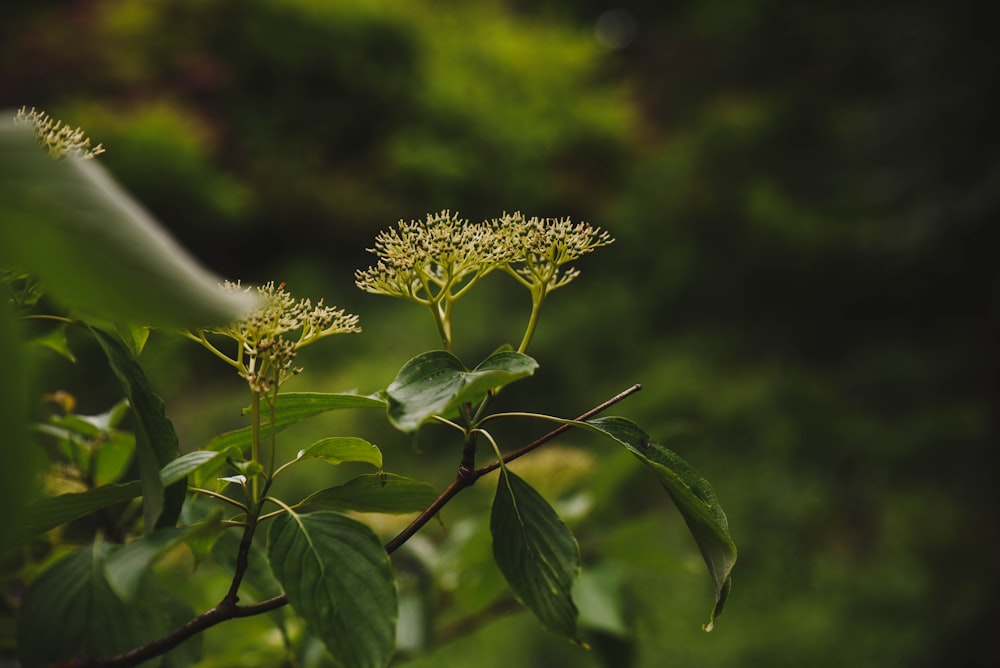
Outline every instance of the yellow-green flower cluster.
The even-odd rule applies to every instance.
[[[43,111],[37,111],[34,107],[29,111],[26,107],[22,107],[17,113],[14,121],[31,125],[37,141],[45,147],[54,158],[61,158],[67,156],[72,156],[89,159],[105,152],[102,144],[92,147],[91,142],[80,127],[74,129],[58,120],[53,119]]]
[[[607,245],[615,241],[608,232],[583,222],[573,223],[570,218],[545,218],[533,217],[526,220],[521,213],[505,214],[499,219],[493,219],[492,225],[509,235],[511,245],[518,249],[517,257],[503,266],[509,273],[526,287],[548,292],[568,284],[580,274],[576,268],[564,266],[601,246]]]
[[[614,242],[607,232],[586,223],[574,223],[568,218],[525,218],[521,213],[505,214],[499,218],[474,225],[447,211],[427,216],[424,221],[400,221],[396,227],[379,233],[370,251],[380,258],[375,265],[355,273],[358,287],[369,292],[404,298],[430,307],[445,348],[451,350],[451,314],[454,302],[484,276],[496,269],[502,269],[532,292],[532,312],[520,350],[524,350],[532,336],[541,304],[548,293],[571,282],[580,272],[567,265],[598,247]]]
[[[240,371],[241,375],[255,391],[268,392],[291,376],[303,370],[292,365],[300,348],[324,337],[335,334],[361,332],[357,316],[345,313],[342,309],[325,306],[322,300],[315,304],[308,299],[295,299],[284,288],[284,283],[277,286],[272,282],[260,287],[244,287],[238,282],[225,282],[222,288],[231,292],[243,291],[257,296],[261,306],[238,321],[222,327],[208,329],[189,337],[201,343]],[[235,357],[226,356],[208,341],[206,334],[221,335],[236,341],[238,345]]]
[[[518,212],[475,225],[445,210],[422,221],[399,221],[396,227],[379,233],[371,251],[379,257],[378,264],[356,272],[357,286],[369,292],[405,298],[424,304],[435,303],[445,296],[456,298],[480,278],[495,269],[502,268],[527,286],[540,285],[546,292],[565,285],[579,274],[578,270],[562,267],[600,246],[614,242],[607,232],[584,223],[574,223],[568,218],[526,218]]]
[[[425,220],[408,222],[400,220],[396,227],[381,232],[377,235],[374,248],[367,249],[380,258],[376,265],[356,272],[357,286],[369,292],[405,298],[427,305],[434,304],[444,299],[454,299],[471,287],[477,280],[510,259],[514,252],[507,237],[486,224],[473,224],[446,210],[436,214],[428,214]]]

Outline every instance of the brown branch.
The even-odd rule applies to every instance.
[[[67,668],[127,668],[168,652],[195,635],[224,621],[266,613],[284,606],[289,602],[284,594],[259,602],[241,606],[237,604],[236,591],[246,569],[246,559],[252,536],[251,527],[247,526],[238,555],[238,567],[230,590],[219,604],[195,617],[170,633],[152,642],[116,656],[104,659],[74,659],[61,665]],[[393,553],[435,516],[449,501],[463,489],[472,485],[480,478],[500,467],[500,462],[496,462],[472,471],[462,466],[455,478],[429,507],[423,511],[402,531],[384,546],[388,554]],[[557,437],[574,426],[566,423],[503,458],[505,464],[526,454]],[[590,418],[641,389],[641,385],[636,384],[576,418],[577,422]],[[493,615],[506,605],[502,600],[497,610],[486,609]]]
[[[397,549],[416,533],[439,512],[441,508],[463,489],[472,485],[480,478],[500,467],[500,462],[495,462],[470,472],[466,467],[460,467],[456,477],[431,505],[423,511],[402,531],[385,545],[387,552],[391,553]],[[552,440],[571,428],[573,424],[565,424],[560,426],[511,454],[502,458],[505,464],[526,454]],[[641,389],[641,384],[635,384],[617,395],[577,417],[576,421],[586,420],[603,411]]]
[[[526,454],[552,440],[574,426],[573,424],[564,424],[518,450],[503,457],[503,464],[508,463]],[[641,384],[635,384],[617,395],[579,416],[574,420],[578,422],[586,420],[596,415],[641,389]],[[476,470],[475,474],[477,479],[499,468],[502,464],[498,461]]]

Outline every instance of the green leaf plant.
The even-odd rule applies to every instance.
[[[357,315],[292,296],[282,284],[205,286],[203,271],[182,255],[167,259],[182,268],[176,280],[73,254],[72,239],[101,215],[109,228],[101,238],[114,238],[115,228],[150,229],[150,217],[127,207],[48,210],[40,197],[24,195],[15,201],[18,217],[57,222],[20,228],[19,234],[40,234],[9,248],[0,281],[10,295],[5,312],[22,322],[52,328],[16,345],[55,351],[64,364],[75,361],[65,334],[69,327],[96,341],[125,397],[104,414],[77,415],[73,396],[53,392],[44,403],[56,410],[32,432],[49,463],[38,475],[49,492],[22,505],[3,563],[18,563],[23,595],[16,596],[16,656],[23,666],[192,665],[200,660],[202,632],[225,621],[273,612],[293,666],[304,643],[320,641],[333,665],[348,668],[386,667],[397,652],[397,623],[405,590],[398,580],[396,553],[463,491],[495,472],[496,486],[488,522],[493,559],[512,596],[548,630],[587,648],[574,591],[585,562],[570,526],[542,493],[509,467],[572,428],[598,434],[629,451],[656,475],[686,523],[711,575],[716,600],[704,629],[711,630],[729,594],[736,551],[724,513],[709,483],[681,458],[626,418],[597,416],[640,389],[637,383],[572,419],[525,411],[494,412],[494,400],[501,391],[516,398],[517,382],[531,378],[539,363],[527,354],[547,297],[579,276],[571,263],[614,240],[607,232],[584,223],[511,214],[474,224],[446,210],[381,232],[375,239],[376,264],[355,274],[357,286],[368,292],[401,298],[429,309],[443,348],[414,355],[383,390],[369,394],[282,391],[286,381],[303,370],[295,364],[299,349],[335,335],[360,333]],[[242,378],[246,387],[245,426],[219,434],[197,449],[183,447],[139,359],[150,325],[194,342]],[[386,452],[359,435],[331,435],[298,446],[294,457],[283,456],[284,429],[324,412],[377,408],[397,431],[412,438],[428,423],[454,436],[455,476],[440,493],[427,483],[385,470]],[[452,320],[456,303],[493,271],[509,277],[529,292],[531,306],[518,347],[503,344],[471,369],[454,352]],[[216,604],[198,613],[169,587],[171,555],[184,546],[199,565],[210,561],[227,574]],[[35,138],[59,160],[75,165],[99,154],[78,131],[68,131],[39,112],[21,112],[21,122],[35,123]],[[273,484],[291,468],[313,465],[359,468],[366,472],[299,498],[282,498]],[[60,189],[67,175],[37,167],[39,156],[31,156],[32,177],[9,180],[12,164],[0,171],[0,193]],[[551,425],[551,430],[531,442],[505,447],[495,426],[526,418]],[[65,291],[66,276],[35,260],[52,243],[87,277]],[[198,307],[184,313],[173,299],[132,311],[132,291],[145,283],[153,296],[180,291]],[[106,197],[77,181],[74,193],[90,204]],[[98,294],[119,280],[131,281],[126,294],[107,298]],[[51,558],[32,557],[40,543],[50,546]],[[378,517],[403,516],[389,531]],[[62,311],[43,298],[51,288]],[[131,413],[134,433],[122,426]],[[492,461],[476,461],[482,449]]]

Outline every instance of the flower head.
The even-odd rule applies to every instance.
[[[547,292],[566,285],[579,275],[578,269],[564,266],[599,247],[611,244],[614,240],[608,232],[583,222],[573,223],[570,218],[525,218],[520,212],[512,214],[504,214],[501,218],[492,220],[492,226],[509,236],[509,243],[518,250],[517,256],[506,264],[507,271],[527,287]]]
[[[277,286],[272,282],[258,287],[243,287],[240,283],[227,281],[222,285],[226,291],[255,293],[262,305],[238,321],[222,327],[209,329],[207,333],[221,335],[236,341],[239,346],[235,359],[226,357],[256,391],[266,392],[302,370],[292,365],[299,349],[321,338],[335,334],[361,332],[356,315],[347,314],[344,310],[325,306],[322,300],[314,304],[308,299],[295,299],[284,288],[284,283]],[[202,332],[202,337],[191,337],[207,346],[211,346]]]
[[[54,158],[61,158],[65,156],[72,156],[90,159],[106,151],[101,143],[91,148],[91,141],[79,126],[74,129],[58,120],[53,119],[46,112],[38,111],[33,107],[29,112],[26,107],[22,107],[17,113],[14,121],[32,126],[36,140],[45,147]]]
[[[446,210],[436,214],[428,214],[425,220],[408,222],[400,220],[396,227],[380,232],[375,239],[375,246],[369,250],[380,258],[375,265],[356,272],[356,283],[360,288],[369,292],[404,298],[428,305],[456,298],[482,277],[508,260],[514,253],[505,238],[496,234],[491,225],[473,224]]]
[[[356,272],[356,284],[368,292],[404,298],[430,307],[446,350],[451,350],[451,316],[454,303],[485,275],[496,269],[502,269],[531,291],[533,303],[532,314],[520,350],[524,350],[533,333],[540,306],[548,293],[569,283],[580,273],[574,268],[564,266],[596,248],[614,242],[607,232],[584,223],[574,223],[568,218],[525,218],[521,213],[505,214],[500,218],[473,225],[446,210],[438,214],[428,215],[425,221],[399,222],[396,227],[379,233],[370,252],[380,257],[376,265]]]

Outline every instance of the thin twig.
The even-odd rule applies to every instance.
[[[503,458],[503,464],[508,463],[526,454],[557,437],[574,426],[573,424],[564,424],[516,451]],[[636,384],[576,418],[575,422],[584,421],[603,411],[641,389],[641,384]],[[476,470],[475,474],[477,479],[501,467],[500,462],[494,462]]]
[[[402,531],[386,544],[386,549],[390,554],[397,549],[434,517],[441,508],[463,489],[472,485],[481,477],[500,467],[499,461],[471,471],[461,466],[455,478],[431,505],[423,511]],[[504,458],[505,464],[526,454],[557,437],[572,427],[572,424],[564,424]],[[579,416],[576,421],[586,420],[603,411],[641,389],[641,384],[635,384],[617,395]]]

